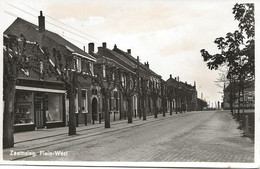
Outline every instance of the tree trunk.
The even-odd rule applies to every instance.
[[[154,98],[153,100],[154,114],[154,118],[157,118],[158,117],[157,113],[158,114],[157,102],[155,101],[158,99]]]
[[[145,98],[144,96],[142,100],[143,114],[143,119],[145,122],[146,118],[146,113],[145,102]]]
[[[165,113],[166,107],[165,109],[165,104],[166,102],[164,97],[162,100],[162,105],[163,117],[165,117]]]
[[[127,99],[128,101],[128,114],[127,112],[128,116],[128,123],[133,123],[132,116],[132,98],[131,97]]]
[[[170,115],[172,115],[172,99],[170,99]],[[177,112],[176,113],[177,115]]]
[[[233,107],[233,98],[234,100],[233,93],[234,95],[233,91],[234,93],[233,88],[232,81],[230,78],[230,97],[229,95],[230,99],[230,106],[231,114],[233,115],[234,112]]]
[[[108,107],[108,97],[106,94],[104,100],[104,105],[105,119],[105,128],[110,128],[111,127],[110,124],[110,115]]]
[[[241,90],[239,88],[238,95],[238,120],[240,120],[240,96]]]
[[[245,103],[244,105],[245,100],[244,93],[244,89],[242,89],[243,101],[243,118],[245,114]]]
[[[158,109],[157,108],[156,101],[153,101],[154,113],[154,118],[157,118],[158,117],[157,114]]]
[[[69,91],[72,92],[69,95],[69,135],[76,135],[76,126],[75,122],[76,124],[75,117],[75,97],[76,97],[74,93],[73,95],[73,91]]]
[[[232,116],[234,114],[233,105],[233,91],[230,91],[230,109]]]
[[[138,94],[138,98],[136,99],[138,99],[137,104],[138,104],[137,109],[139,117],[140,120],[142,116],[141,111],[141,103],[139,102],[141,102],[140,98],[140,94]]]
[[[179,105],[178,106],[179,102],[178,99],[179,98],[175,99],[176,105],[175,104],[175,109],[176,115],[178,113],[178,109]]]
[[[15,85],[6,85],[4,89],[4,105],[3,130],[3,148],[9,148],[14,147],[14,109],[15,91]]]

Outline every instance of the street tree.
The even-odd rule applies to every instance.
[[[3,128],[3,148],[9,148],[14,146],[14,109],[15,95],[16,91],[15,87],[20,76],[24,76],[29,77],[32,72],[38,76],[38,79],[43,79],[46,75],[50,75],[50,72],[47,67],[42,65],[46,65],[48,61],[45,55],[40,48],[37,42],[31,42],[27,40],[22,34],[18,37],[14,35],[8,34],[9,35],[4,34],[4,48],[3,57],[4,55],[3,62],[4,67],[3,80],[3,97],[4,105]]]
[[[90,61],[86,59],[77,57],[68,49],[64,46],[60,45],[52,49],[52,51],[51,51],[47,48],[43,48],[44,52],[48,55],[52,55],[54,59],[54,63],[50,63],[51,72],[59,81],[63,82],[65,87],[67,99],[69,100],[69,112],[68,135],[75,135],[76,133],[76,120],[75,115],[76,117],[75,108],[76,107],[75,102],[76,96],[79,85],[79,78],[82,77],[85,79],[91,78],[92,77],[91,66],[91,61]]]
[[[172,103],[175,98],[175,102],[176,101],[175,96],[175,88],[174,90],[173,86],[167,86],[167,98],[170,103],[170,114],[171,116],[173,111],[172,107],[173,107]],[[176,113],[177,115],[177,110]]]
[[[166,110],[167,104],[167,98],[166,100],[167,94],[167,87],[166,82],[161,79],[161,90],[160,97],[162,101],[162,109],[163,117],[165,117]]]
[[[133,111],[133,96],[138,92],[137,89],[137,77],[136,73],[132,72],[130,72],[122,68],[119,68],[117,71],[118,82],[117,83],[118,87],[122,94],[124,99],[127,101],[128,105],[128,110],[127,114],[128,118],[128,123],[133,123],[132,115]]]
[[[154,118],[157,118],[158,116],[158,108],[157,103],[160,93],[159,85],[158,82],[156,82],[152,80],[150,80],[149,83],[149,88],[150,92],[149,92],[152,99],[154,111]]]
[[[100,57],[102,58],[98,58],[97,61],[94,66],[94,70],[93,83],[98,85],[101,89],[101,93],[104,98],[103,105],[103,109],[105,118],[105,128],[109,128],[111,127],[110,122],[110,113],[108,107],[109,98],[111,98],[111,93],[117,86],[117,76],[116,70],[117,72],[117,67],[116,63],[112,60],[106,57]]]
[[[146,120],[146,103],[147,105],[146,101],[146,97],[148,96],[148,78],[146,77],[141,77],[140,90],[141,105],[142,109],[143,116],[143,120]]]
[[[225,37],[221,37],[217,38],[214,42],[217,46],[220,52],[216,54],[209,54],[209,52],[204,49],[201,50],[201,54],[209,69],[214,69],[216,70],[224,64],[227,64],[228,69],[227,76],[231,84],[237,83],[239,100],[240,102],[240,93],[244,91],[245,85],[248,81],[254,80],[255,72],[255,29],[254,8],[254,4],[247,3],[243,4],[235,4],[233,8],[233,12],[235,20],[239,22],[238,26],[238,30],[235,30],[232,34],[231,32],[227,33]]]

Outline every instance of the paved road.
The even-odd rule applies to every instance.
[[[148,162],[154,161],[157,162],[202,162],[253,162],[254,158],[254,143],[248,138],[242,136],[242,132],[237,129],[238,125],[231,117],[228,112],[221,111],[217,112],[211,111],[204,111],[200,112],[192,112],[164,117],[160,115],[158,119],[151,119],[144,122],[140,121],[133,124],[121,124],[125,126],[120,129],[116,126],[109,129],[90,130],[81,132],[76,136],[60,136],[27,142],[20,143],[13,149],[5,150],[4,155],[7,159],[29,160],[78,161],[126,161],[137,162],[135,161]],[[14,150],[15,152],[26,151],[38,154],[35,156],[10,156],[9,151]],[[55,151],[61,154],[54,156]]]

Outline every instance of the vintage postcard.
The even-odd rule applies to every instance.
[[[1,0],[1,19],[1,90],[1,165],[60,166],[114,167],[190,167],[249,168],[260,168],[259,118],[257,100],[257,82],[254,76],[258,75],[255,41],[257,33],[257,18],[259,3],[254,2],[221,1],[209,1],[145,0],[141,1],[119,0],[99,1],[83,0],[66,0],[42,1],[38,0],[10,1]]]

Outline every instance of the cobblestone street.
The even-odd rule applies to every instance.
[[[6,149],[4,152],[4,158],[8,160],[25,160],[82,161],[129,161],[134,162],[138,161],[145,162],[149,162],[153,161],[158,162],[225,162],[254,162],[254,145],[253,141],[246,137],[242,137],[242,131],[237,129],[238,125],[227,111],[202,111],[198,112],[191,112],[169,116],[171,115],[167,114],[165,118],[160,114],[157,119],[150,117],[147,121],[137,120],[132,124],[121,123],[117,125],[112,125],[111,129],[105,129],[101,127],[97,129],[78,131],[78,136],[67,136],[66,134],[42,139],[38,139],[17,143],[13,149]],[[36,156],[10,156],[10,150],[19,151],[29,151],[36,152]],[[47,155],[39,155],[40,151],[49,152],[57,151],[68,152],[63,156]],[[34,131],[39,133],[41,131]]]

